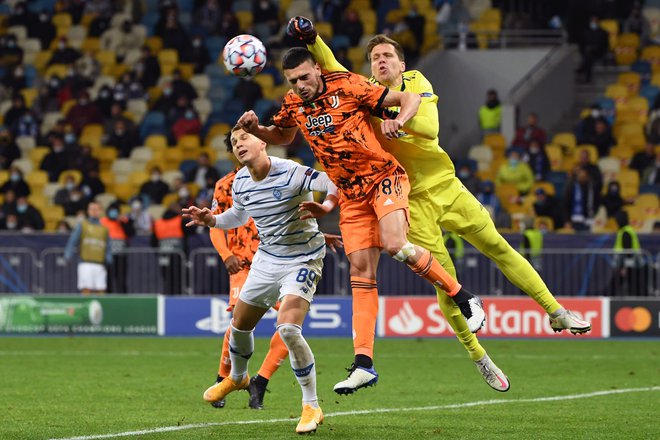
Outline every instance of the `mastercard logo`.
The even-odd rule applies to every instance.
[[[652,318],[650,311],[643,307],[624,307],[618,310],[614,318],[615,325],[622,331],[627,332],[633,331],[638,332],[644,332],[651,326]]]

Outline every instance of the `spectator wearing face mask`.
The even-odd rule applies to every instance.
[[[46,49],[50,47],[52,42],[56,36],[56,27],[51,23],[51,18],[47,10],[43,9],[39,14],[38,19],[38,25],[28,30],[29,37],[39,39],[42,49]]]
[[[545,180],[546,175],[550,170],[550,162],[543,145],[534,139],[530,141],[525,158],[525,160],[532,170],[536,181],[540,181]]]
[[[71,200],[71,196],[74,191],[78,189],[78,185],[75,178],[73,174],[69,174],[64,176],[64,182],[63,186],[58,189],[55,194],[53,200],[55,204],[63,206]],[[66,215],[76,215],[74,214],[68,214]]]
[[[590,155],[586,149],[581,149],[583,150],[579,150],[577,163],[576,165],[580,166],[585,170],[586,170],[595,186],[596,191],[600,193],[603,186],[603,177],[599,167],[595,164],[591,162]]]
[[[151,49],[147,46],[142,46],[142,53],[141,57],[134,67],[136,74],[136,78],[142,85],[145,90],[147,90],[156,85],[161,74],[160,65],[157,58],[151,53]]]
[[[116,201],[109,205],[106,216],[101,218],[100,223],[108,229],[113,263],[108,270],[109,292],[114,293],[128,293],[127,280],[128,259],[126,254],[122,252],[128,247],[129,239],[135,235],[135,231],[132,220],[127,216],[120,215],[120,203]]]
[[[139,191],[139,195],[148,197],[151,203],[156,204],[161,204],[163,199],[170,191],[169,186],[162,179],[162,173],[159,167],[153,167],[151,170],[150,178],[148,182],[143,183]]]
[[[56,229],[56,233],[61,234],[67,234],[71,232],[71,227],[67,221],[63,219],[57,223]]]
[[[0,169],[8,169],[12,166],[13,161],[19,158],[21,154],[19,149],[12,137],[10,132],[5,128],[0,126]]]
[[[0,38],[0,65],[4,66],[11,69],[18,65],[22,64],[24,53],[23,49],[18,46],[16,37],[12,34],[10,34]]]
[[[6,74],[2,79],[2,84],[12,93],[16,94],[22,89],[27,88],[27,81],[26,79],[23,65],[18,65],[11,69],[7,70]]]
[[[520,195],[524,195],[528,193],[534,182],[534,176],[532,170],[529,165],[521,161],[521,150],[517,148],[512,148],[508,150],[506,163],[500,167],[497,174],[495,184],[500,185],[506,183],[515,185]]]
[[[609,129],[609,123],[603,113],[602,107],[598,104],[592,104],[589,113],[585,118],[581,119],[575,130],[575,134],[578,144],[594,144],[591,142],[597,134],[596,127],[596,123],[599,121],[605,123]]]
[[[63,64],[68,65],[73,64],[81,57],[81,53],[77,49],[73,48],[68,45],[68,41],[66,37],[60,37],[57,44],[57,48],[53,52],[51,58],[48,63],[49,66],[56,64]]]
[[[116,120],[113,130],[109,135],[107,141],[107,145],[115,147],[117,150],[120,158],[128,158],[131,152],[139,143],[137,132],[128,130],[123,120]]]
[[[191,105],[187,104],[187,98],[183,97],[180,97],[176,108],[170,112],[170,117],[173,122],[171,130],[174,140],[178,141],[183,135],[199,135],[201,131],[201,122],[198,113]]]
[[[99,177],[99,172],[98,168],[91,168],[87,173],[83,175],[83,178],[80,184],[80,187],[84,195],[88,200],[92,200],[98,195],[105,192],[105,186]]]
[[[171,82],[165,82],[162,89],[162,94],[156,101],[153,106],[152,110],[160,112],[167,115],[176,107],[176,100],[173,91],[172,83]]]
[[[590,83],[591,79],[593,65],[596,61],[604,59],[609,47],[609,36],[607,32],[600,27],[600,19],[596,16],[591,16],[588,27],[585,31],[579,45],[582,58],[581,66],[576,71],[582,74],[584,82]]]
[[[135,197],[129,201],[129,203],[131,210],[128,215],[128,217],[133,223],[137,235],[146,235],[151,233],[153,220],[149,212],[144,207],[143,203],[140,198]]]
[[[78,137],[74,131],[72,126],[66,124],[63,138],[65,149],[70,155],[72,159],[73,158],[78,156],[80,152],[81,147],[78,141]]]
[[[464,186],[473,194],[477,194],[481,186],[481,181],[474,173],[474,171],[469,162],[458,163],[456,175]]]
[[[494,133],[500,133],[502,107],[496,90],[491,89],[487,91],[485,104],[480,107],[479,112],[479,117],[480,127],[483,134]]]
[[[480,191],[475,195],[478,200],[490,214],[497,227],[510,227],[510,221],[505,211],[501,208],[501,204],[497,196],[494,191],[494,186],[493,182],[489,180],[482,181]]]
[[[18,218],[19,226],[21,230],[43,230],[45,225],[42,215],[35,207],[28,203],[27,199],[24,195],[23,197],[17,197],[16,206],[16,214]]]
[[[17,214],[13,213],[12,213],[8,215],[7,215],[3,222],[1,224],[5,227],[1,228],[9,232],[19,232],[20,230],[19,220]]]
[[[11,191],[19,197],[26,197],[30,195],[30,189],[28,185],[23,178],[23,174],[20,168],[16,167],[11,167],[10,172],[10,177],[8,181],[3,184],[0,188],[0,192],[5,194],[9,191]]]
[[[193,64],[193,70],[195,74],[203,74],[207,65],[211,62],[207,47],[204,42],[201,36],[197,35],[193,37],[191,44],[192,44],[191,49],[185,54],[183,56],[184,61]]]
[[[53,145],[52,149],[42,160],[40,167],[40,169],[48,173],[50,182],[57,182],[61,173],[69,168],[70,159],[70,155],[65,149],[63,138],[53,137],[52,140]]]
[[[620,185],[618,181],[613,181],[609,183],[606,194],[602,197],[602,204],[605,208],[607,213],[607,218],[614,218],[617,213],[622,209],[625,204],[632,203],[632,201],[625,201],[621,196],[620,189]]]

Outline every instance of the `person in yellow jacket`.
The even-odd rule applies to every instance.
[[[534,269],[497,231],[486,209],[467,191],[456,177],[452,161],[439,144],[438,137],[439,126],[437,104],[438,98],[428,80],[418,71],[405,71],[405,63],[400,45],[395,41],[383,35],[377,35],[368,42],[367,51],[372,71],[371,81],[398,91],[410,91],[421,96],[422,102],[415,116],[407,122],[397,137],[389,139],[379,135],[377,140],[402,164],[410,178],[411,188],[409,197],[410,211],[410,229],[408,238],[411,242],[429,249],[448,272],[455,276],[455,268],[442,241],[442,228],[457,233],[495,262],[511,282],[524,291],[543,307],[550,316],[550,324],[557,332],[566,329],[574,333],[583,333],[591,330],[591,325],[558,303]],[[446,295],[438,294],[440,308],[487,383],[497,391],[507,391],[510,385],[500,381],[503,375],[468,328],[456,305]],[[347,71],[336,60],[331,50],[316,33],[311,22],[303,17],[294,17],[286,28],[289,34],[307,43],[307,47],[324,71]],[[388,108],[379,116],[372,119],[378,125],[384,118],[396,116],[397,108]],[[355,384],[357,390],[364,385]]]
[[[98,293],[105,293],[107,286],[107,272],[106,265],[112,264],[112,256],[109,244],[109,236],[107,228],[100,223],[100,219],[103,212],[101,205],[95,201],[91,201],[87,208],[87,218],[78,224],[70,236],[65,249],[64,255],[65,261],[71,261],[77,248],[80,257],[77,269],[77,287],[83,294]]]

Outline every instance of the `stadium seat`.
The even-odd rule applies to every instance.
[[[593,145],[584,144],[582,145],[578,145],[575,150],[575,157],[577,158],[581,151],[584,150],[588,151],[589,157],[589,161],[593,164],[597,163],[599,157],[597,148]]]
[[[469,148],[468,154],[468,158],[475,160],[477,162],[478,166],[477,165],[478,170],[484,170],[489,169],[493,160],[493,152],[490,146],[486,145],[475,145]]]
[[[653,73],[657,72],[660,67],[660,46],[656,45],[650,45],[652,46],[647,46],[643,48],[640,56],[640,59],[647,61],[651,64]]]
[[[119,200],[126,202],[134,196],[138,191],[140,187],[135,187],[132,183],[128,182],[124,182],[120,183],[115,183],[113,186],[113,192]]]
[[[634,122],[638,122],[642,124],[646,123],[648,115],[649,103],[645,97],[637,96],[628,99],[617,111],[617,120],[621,123]]]
[[[117,197],[116,196],[115,194],[111,194],[106,192],[107,193],[103,193],[96,195],[95,200],[103,206],[104,210],[107,210],[108,206],[115,201]]]
[[[154,219],[160,219],[167,208],[164,206],[159,204],[157,205],[150,205],[147,209],[148,212],[150,216]]]
[[[63,171],[60,175],[57,182],[61,185],[65,185],[66,183],[67,178],[68,178],[72,177],[78,186],[81,182],[83,177],[81,171],[74,169],[70,169]]]
[[[49,232],[55,231],[59,222],[65,217],[63,207],[58,205],[50,205],[43,207],[40,211],[44,220],[45,226],[45,230]]]
[[[134,121],[139,124],[148,110],[148,106],[144,99],[132,99],[127,102],[127,110],[131,115],[135,117]]]
[[[139,135],[141,139],[145,140],[145,144],[148,136],[154,134],[161,134],[163,135],[167,133],[167,128],[164,114],[160,112],[153,111],[146,114],[140,126],[139,131]]]
[[[35,143],[35,138],[31,136],[20,136],[15,139],[15,142],[23,154],[27,152],[28,152],[35,147],[36,141]]]
[[[485,135],[482,140],[482,144],[490,146],[495,156],[502,155],[506,148],[507,144],[505,137],[500,133],[491,133]]]
[[[112,147],[101,147],[95,151],[96,158],[99,160],[101,172],[105,171],[109,171],[112,164],[117,157],[118,153],[116,149]]]
[[[190,82],[195,89],[199,97],[205,97],[210,87],[210,81],[207,75],[199,74],[200,75],[195,75],[191,77]]]
[[[548,144],[544,147],[549,160],[551,169],[554,171],[558,171],[563,169],[563,155],[561,146],[556,144]]]
[[[619,24],[617,20],[610,19],[600,20],[600,27],[608,32],[609,38],[609,49],[612,50],[616,47],[619,31]]]
[[[551,217],[543,216],[537,216],[539,217],[535,217],[534,224],[534,228],[538,230],[539,229],[540,229],[542,225],[545,225],[548,231],[554,231],[555,227],[554,225],[554,221]]]
[[[165,166],[164,170],[170,171],[178,169],[179,165],[184,158],[182,150],[177,148],[169,148],[165,150]]]
[[[38,169],[43,160],[44,157],[51,151],[49,147],[37,147],[29,151],[29,157],[32,162],[34,169]]]
[[[627,100],[628,96],[628,88],[622,84],[614,83],[616,84],[611,84],[606,87],[605,96],[614,100],[617,104],[617,108]]]
[[[551,195],[555,195],[556,190],[554,186],[551,182],[545,181],[536,181],[533,185],[531,191],[530,189],[530,194],[533,194],[536,189],[541,188],[546,192],[544,193]]]
[[[163,172],[162,176],[162,180],[167,183],[170,187],[173,187],[177,179],[183,179],[184,177],[182,173],[177,169],[173,169],[175,170],[171,170]]]
[[[37,171],[35,167],[35,171],[28,173],[25,177],[25,181],[29,186],[32,194],[42,194],[44,187],[49,183],[49,178],[48,174],[44,171]]]
[[[51,21],[54,26],[58,28],[63,27],[70,27],[72,24],[72,19],[70,14],[68,13],[58,13],[54,15],[53,16],[51,20]]]
[[[143,183],[149,180],[150,174],[146,171],[132,171],[128,177],[128,183],[132,185],[135,188],[139,189]]]
[[[33,169],[33,165],[30,159],[26,158],[19,158],[21,159],[17,159],[12,162],[12,166],[19,168],[23,173],[25,175],[29,174]]]
[[[99,124],[88,124],[83,127],[80,137],[79,141],[81,145],[89,145],[93,148],[97,148],[101,147],[104,130],[103,125]]]
[[[145,146],[153,150],[160,150],[168,147],[168,142],[166,136],[159,134],[152,134],[147,137],[144,142]]]
[[[636,171],[628,169],[623,169],[619,172],[618,179],[620,184],[621,190],[621,194],[622,198],[626,199],[633,198],[637,196],[639,192],[639,175]]]
[[[552,139],[551,143],[559,145],[563,147],[568,147],[572,149],[576,147],[577,142],[574,134],[570,132],[561,132],[555,134]]]
[[[624,72],[619,74],[617,78],[617,83],[626,86],[628,89],[628,96],[636,96],[639,91],[641,82],[641,78],[640,74],[635,72],[630,71],[628,72]]]

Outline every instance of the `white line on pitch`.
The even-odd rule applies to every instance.
[[[634,388],[598,391],[589,393],[520,399],[501,399],[480,401],[443,405],[401,408],[381,408],[340,412],[328,413],[324,417],[332,417],[362,415],[378,413],[389,413],[454,409],[478,406],[493,405],[512,403],[532,403],[567,400],[581,399],[602,396],[638,392],[647,392],[660,391],[659,385],[654,387]],[[253,420],[202,423],[163,427],[110,434],[91,435],[54,439],[50,440],[93,440],[135,436],[158,433],[223,426],[280,423],[297,421],[297,419],[285,418]]]

